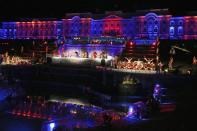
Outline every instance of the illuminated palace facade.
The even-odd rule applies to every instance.
[[[43,21],[35,20],[31,21],[9,22],[2,22],[0,32],[0,39],[57,39],[73,37],[91,37],[112,36],[123,37],[131,39],[140,38],[145,37],[149,39],[154,39],[158,37],[161,39],[180,39],[182,40],[197,39],[197,16],[190,16],[174,17],[170,15],[158,15],[155,13],[148,13],[143,16],[132,16],[129,18],[125,18],[115,15],[111,15],[107,16],[102,19],[94,19],[89,17],[73,16],[72,18],[59,20],[55,21]]]
[[[90,13],[75,13],[67,15],[65,19],[57,20],[26,20],[18,22],[1,22],[0,33],[0,40],[46,40],[56,40],[54,41],[60,45],[59,47],[58,45],[60,57],[68,57],[93,58],[109,58],[113,58],[124,51],[126,46],[126,52],[123,57],[134,57],[137,59],[144,56],[148,58],[158,59],[157,43],[156,43],[158,39],[163,40],[193,40],[197,39],[197,16],[189,16],[175,17],[171,15],[167,14],[162,14],[156,12],[151,11],[142,15],[126,15],[123,13],[117,13],[112,12],[101,16],[99,15],[93,15]],[[149,46],[137,48],[132,45],[149,45]],[[129,47],[124,43],[131,43]]]

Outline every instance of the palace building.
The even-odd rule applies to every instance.
[[[53,41],[58,45],[58,49],[59,57],[68,57],[99,58],[109,56],[109,58],[113,58],[118,55],[122,55],[124,57],[131,57],[136,59],[140,58],[144,58],[158,59],[158,52],[157,47],[159,43],[158,39],[159,40],[197,40],[197,16],[174,16],[169,13],[167,9],[154,9],[156,10],[141,11],[137,11],[133,14],[129,13],[124,13],[121,11],[109,11],[104,14],[80,13],[72,13],[66,14],[65,18],[57,20],[51,19],[27,19],[15,22],[1,22],[0,31],[0,41],[10,40],[14,41],[17,40],[21,41],[26,40],[30,40],[37,41],[35,40]]]
[[[128,39],[143,38],[151,39],[155,39],[159,36],[159,39],[181,39],[186,40],[193,39],[197,39],[197,16],[172,16],[166,11],[149,10],[151,11],[147,13],[145,12],[140,13],[140,11],[134,14],[130,14],[119,11],[106,12],[106,13],[101,15],[88,13],[71,13],[66,15],[66,19],[56,20],[44,20],[37,19],[31,20],[27,19],[22,21],[14,22],[1,22],[0,33],[0,39],[59,39],[63,38],[86,37],[99,37],[103,36],[123,37]]]

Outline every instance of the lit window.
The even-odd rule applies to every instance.
[[[180,19],[179,24],[181,27],[183,24],[183,23]]]
[[[163,32],[166,32],[166,28],[163,28]]]
[[[174,26],[174,21],[170,21],[170,26]]]
[[[178,35],[183,35],[183,29],[180,25],[178,28]]]
[[[174,27],[170,27],[170,32],[169,30],[170,35],[174,35]]]
[[[158,27],[156,25],[154,28],[154,32],[157,33],[158,31]]]

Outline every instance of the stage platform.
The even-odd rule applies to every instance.
[[[156,74],[157,72],[158,71],[144,70],[139,70],[125,69],[119,69],[108,67],[96,66],[96,69],[104,70],[108,71],[121,72],[131,73],[144,74]],[[159,72],[162,73],[164,72]]]

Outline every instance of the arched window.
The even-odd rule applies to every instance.
[[[157,25],[158,23],[157,19],[156,21],[155,19],[154,24]]]
[[[183,28],[184,27],[180,26],[178,28],[178,35],[183,35]]]
[[[169,32],[172,37],[174,34],[174,27],[170,27],[170,28]]]
[[[157,33],[158,31],[158,27],[156,25],[154,28],[154,33]]]
[[[182,26],[183,25],[183,21],[181,20],[179,20],[179,26]]]
[[[193,35],[194,33],[194,28],[190,27],[189,30],[189,34]]]
[[[174,26],[175,24],[174,20],[170,21],[170,26]]]
[[[147,32],[146,28],[144,28],[144,32]]]

